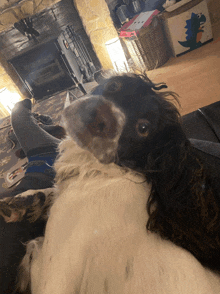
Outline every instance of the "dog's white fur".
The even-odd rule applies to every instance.
[[[35,251],[32,255],[31,274],[31,288],[33,294],[105,294],[215,294],[220,293],[220,277],[206,269],[188,252],[146,230],[147,216],[146,205],[150,187],[142,176],[113,164],[103,165],[90,153],[80,148],[70,139],[65,139],[60,146],[61,154],[55,165],[57,176],[56,180],[57,196],[51,209],[42,249],[32,244]]]

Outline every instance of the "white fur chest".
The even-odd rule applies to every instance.
[[[94,260],[99,261],[98,268],[99,266],[106,268],[106,264],[101,264],[107,257],[108,263],[114,256],[118,258],[118,252],[124,251],[123,243],[132,235],[136,235],[140,229],[146,233],[146,224],[147,220],[146,203],[148,198],[149,188],[144,178],[131,172],[127,172],[113,164],[109,165],[104,165],[100,163],[88,153],[83,151],[85,157],[81,162],[80,157],[78,153],[78,160],[75,160],[76,150],[82,151],[80,148],[76,147],[72,161],[74,164],[70,166],[71,161],[66,159],[66,155],[70,156],[70,154],[63,154],[56,164],[57,172],[57,186],[58,196],[50,211],[50,216],[47,224],[44,243],[41,254],[41,258],[38,258],[38,262],[44,262],[43,270],[39,273],[41,277],[41,283],[36,285],[37,289],[37,293],[49,293],[53,292],[60,293],[70,293],[67,287],[82,288],[81,280],[84,276],[88,261]],[[123,267],[126,267],[127,257],[127,253],[122,260]],[[34,273],[34,266],[40,267],[36,261],[33,267]],[[75,175],[68,178],[67,174]],[[66,288],[65,292],[61,292]]]
[[[189,253],[169,242],[161,239],[156,235],[146,231],[147,216],[146,205],[150,190],[150,186],[144,180],[142,176],[124,170],[113,164],[107,165],[100,164],[91,154],[75,146],[71,140],[67,140],[61,147],[61,156],[55,166],[57,173],[57,190],[59,194],[52,207],[45,234],[45,238],[42,249],[33,263],[31,274],[32,278],[32,293],[37,294],[105,294],[190,294],[219,294],[213,288],[220,289],[219,280],[202,267],[200,263]]]

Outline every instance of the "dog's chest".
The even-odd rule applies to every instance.
[[[76,280],[83,276],[83,272],[86,270],[87,262],[93,260],[99,260],[99,267],[101,259],[103,269],[105,268],[105,264],[111,261],[110,255],[116,258],[125,250],[122,244],[127,242],[131,235],[135,234],[141,230],[146,231],[147,214],[146,209],[146,205],[149,189],[148,185],[138,176],[126,177],[102,177],[102,181],[99,177],[69,184],[55,202],[51,210],[50,215],[46,229],[45,239],[42,252],[42,257],[44,264],[42,278],[46,280],[50,280],[49,276],[56,276],[59,281],[66,279],[66,276],[61,274],[57,275],[56,269],[59,269],[59,273],[68,273],[67,275],[75,276]],[[122,265],[128,259],[125,253]]]

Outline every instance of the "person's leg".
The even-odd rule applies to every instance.
[[[15,106],[12,111],[11,118],[12,126],[14,130],[16,136],[25,154],[28,158],[29,162],[25,175],[22,179],[19,184],[11,188],[0,194],[0,199],[14,196],[18,194],[26,191],[30,189],[43,189],[48,188],[53,186],[54,182],[55,173],[53,169],[53,164],[57,154],[57,147],[60,142],[60,140],[49,134],[38,125],[31,113],[31,102],[29,99],[25,99],[25,100],[18,102]]]
[[[27,156],[31,156],[35,154],[38,154],[50,151],[56,148],[60,142],[60,140],[49,134],[43,129],[39,126],[34,118],[31,113],[31,101],[28,99],[24,99],[26,100],[20,101],[16,104],[12,110],[11,117],[11,122],[16,136],[22,148]]]

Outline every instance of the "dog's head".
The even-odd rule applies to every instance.
[[[133,74],[124,74],[111,77],[98,86],[88,95],[73,102],[69,107],[64,110],[64,118],[68,132],[80,146],[92,152],[101,162],[106,163],[115,162],[119,164],[133,168],[139,167],[141,168],[145,161],[149,152],[153,149],[164,144],[174,136],[174,126],[179,125],[179,113],[176,107],[166,98],[170,95],[176,98],[174,94],[170,92],[157,92],[162,88],[167,87],[163,84],[157,85],[152,83],[147,77]]]

